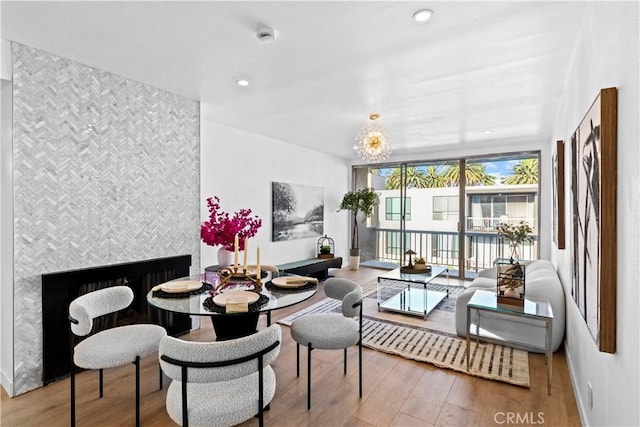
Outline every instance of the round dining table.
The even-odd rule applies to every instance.
[[[269,273],[264,280],[261,291],[261,304],[250,306],[247,312],[226,313],[223,307],[206,308],[212,306],[211,300],[212,292],[208,290],[197,291],[187,295],[164,295],[153,290],[163,287],[164,283],[153,288],[147,295],[147,301],[150,306],[163,311],[193,315],[210,317],[216,336],[216,340],[227,340],[250,335],[256,332],[259,315],[266,314],[268,326],[271,322],[271,312],[300,303],[312,297],[317,291],[317,284],[312,280],[306,285],[299,288],[278,288],[269,282],[273,273]],[[218,275],[202,274],[171,280],[175,281],[202,281],[204,288],[208,283],[214,290],[218,283]],[[222,291],[223,293],[230,290],[243,288],[243,284],[240,282]]]

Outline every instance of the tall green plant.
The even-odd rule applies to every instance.
[[[359,249],[358,216],[360,212],[364,214],[364,218],[366,219],[370,217],[377,202],[377,195],[372,188],[364,188],[360,190],[346,193],[341,202],[339,210],[348,210],[352,212],[354,224],[352,234],[351,249]]]

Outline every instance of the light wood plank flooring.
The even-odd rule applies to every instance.
[[[312,410],[306,411],[306,352],[301,352],[301,378],[295,378],[295,345],[287,327],[283,327],[283,343],[280,355],[274,364],[278,382],[276,395],[265,417],[267,426],[444,426],[505,425],[508,417],[522,425],[579,426],[580,422],[564,353],[560,350],[554,354],[553,367],[552,396],[547,396],[546,371],[543,355],[530,354],[531,388],[527,389],[498,382],[481,379],[367,349],[363,350],[364,382],[363,399],[358,398],[357,351],[355,347],[349,351],[348,374],[345,378],[342,373],[342,351],[314,351],[312,359]],[[105,397],[98,400],[97,391],[98,377],[95,371],[78,374],[77,426],[131,426],[134,421],[134,371],[132,366],[105,371]],[[69,380],[65,379],[10,399],[2,389],[0,412],[0,425],[5,426],[69,426]],[[165,391],[158,390],[158,366],[156,357],[148,357],[142,361],[141,420],[143,426],[167,426],[174,425],[165,412]],[[349,278],[362,283],[375,278],[382,270],[364,268],[354,271],[344,268],[330,272],[335,276]],[[209,320],[204,320],[202,328],[183,338],[208,342],[214,337]],[[273,322],[303,307],[299,305],[273,313]],[[320,300],[325,296],[319,291],[307,304]],[[242,426],[257,426],[257,419],[252,419]],[[265,316],[261,316],[261,327],[265,326]]]

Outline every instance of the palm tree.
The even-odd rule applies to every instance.
[[[513,174],[507,177],[502,180],[503,184],[512,185],[533,184],[537,184],[539,180],[538,167],[538,158],[528,158],[527,159],[523,159],[513,167]]]
[[[415,167],[407,167],[406,172],[406,183],[407,187],[424,188],[429,188],[429,180],[424,171]],[[387,176],[385,185],[386,189],[399,189],[401,184],[401,168],[394,168],[391,174]]]
[[[477,163],[465,163],[465,182],[467,186],[488,185],[495,185],[495,177],[487,173],[483,164]],[[453,164],[448,166],[443,175],[449,186],[455,186],[459,185],[460,177],[459,164]]]
[[[437,188],[446,187],[446,181],[440,171],[438,166],[428,166],[425,174],[427,181],[427,188]]]

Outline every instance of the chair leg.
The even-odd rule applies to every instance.
[[[309,411],[311,407],[311,358],[312,346],[310,342],[308,345],[308,365],[307,369],[308,369],[307,390],[308,399],[307,400],[307,406]]]
[[[344,374],[346,377],[347,371],[347,348],[344,348]]]
[[[71,418],[70,422],[71,427],[75,427],[75,366],[72,362],[70,376],[70,416]]]
[[[103,369],[99,369],[99,398],[102,398],[103,396]]]
[[[163,374],[161,366],[159,364],[159,389],[162,390],[163,388]]]
[[[363,391],[362,378],[362,341],[360,341],[359,344],[359,397],[362,398]]]
[[[297,371],[296,369],[297,375],[298,378],[300,375],[299,359],[300,357],[300,346],[298,342],[296,345],[296,365]]]
[[[135,364],[136,384],[135,397],[136,411],[136,427],[140,427],[140,412],[139,408],[140,398],[140,357],[137,355],[134,364]]]

